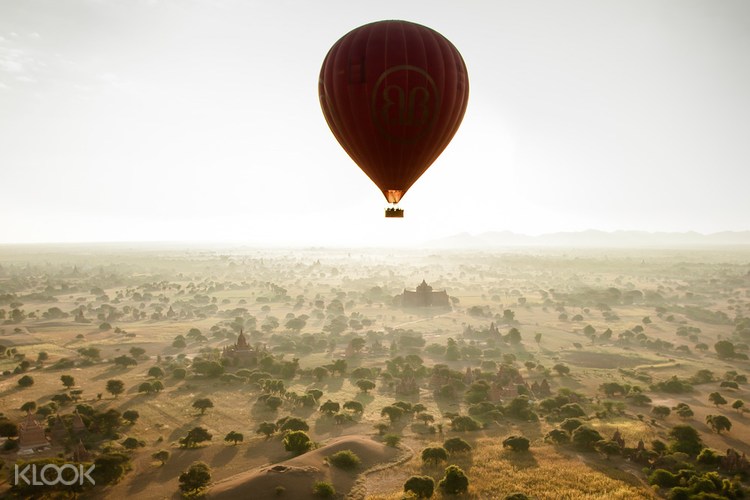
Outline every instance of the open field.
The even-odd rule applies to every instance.
[[[750,252],[741,249],[617,251],[546,250],[522,253],[346,250],[167,249],[0,247],[0,425],[6,438],[1,452],[0,493],[22,497],[30,492],[12,486],[14,462],[72,455],[80,439],[106,476],[80,494],[86,498],[180,498],[180,475],[198,460],[210,467],[212,487],[198,492],[223,498],[247,498],[250,490],[260,498],[313,498],[314,481],[331,483],[340,498],[402,499],[404,482],[415,474],[434,478],[436,498],[449,498],[437,486],[447,465],[458,464],[470,481],[464,498],[500,498],[517,491],[534,498],[623,498],[668,496],[673,485],[654,489],[649,483],[653,470],[691,467],[697,476],[713,470],[745,489],[750,464],[728,469],[721,461],[673,453],[681,446],[672,429],[686,425],[696,430],[703,447],[714,449],[722,458],[729,448],[750,455],[750,418],[741,402],[750,402],[748,387],[750,324]],[[48,430],[49,449],[19,454],[17,433],[8,430],[25,419],[24,404]],[[423,281],[448,294],[450,307],[403,308],[397,300],[404,288],[412,290]],[[282,426],[286,416],[304,421],[312,450],[298,455],[285,449],[286,430],[257,433],[262,422]],[[549,432],[566,427],[566,416],[599,433],[600,442],[553,444]],[[428,465],[421,458],[422,450],[460,436],[474,449]],[[351,471],[342,471],[325,459],[340,448],[344,442],[363,462]],[[512,434],[529,439],[529,451],[513,451],[501,442]],[[192,443],[183,440],[194,428],[204,428],[212,438]],[[87,429],[74,436],[69,418],[78,410]],[[617,431],[624,441],[616,450],[602,447]],[[57,414],[64,418],[67,434],[53,431]],[[479,424],[476,430],[460,430],[461,417]],[[33,491],[33,495],[74,494],[60,489]],[[386,435],[398,435],[399,447],[385,446]],[[161,450],[170,452],[163,463],[151,455]],[[243,435],[236,443],[223,439],[233,431]],[[690,414],[677,415],[680,402],[689,405]],[[290,468],[283,474],[270,468],[278,463]],[[206,398],[211,403],[202,410],[193,404]],[[363,391],[361,380],[371,380],[374,387]],[[122,391],[112,390],[112,381],[122,381]],[[643,439],[643,454],[631,454]],[[74,383],[64,386],[62,376],[72,376]],[[120,457],[120,468],[104,458]],[[712,491],[731,498],[729,489]],[[575,439],[575,426],[564,434]]]

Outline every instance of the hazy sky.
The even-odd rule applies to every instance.
[[[584,229],[712,232],[750,229],[750,2],[746,0],[428,1],[55,0],[0,0],[0,243],[63,241],[244,241],[265,244],[365,245],[423,241],[456,233],[507,230],[529,234]],[[404,220],[384,219],[385,198],[336,143],[320,111],[316,89],[320,65],[330,46],[350,29],[380,19],[404,19],[432,27],[452,41],[466,60],[471,86],[468,112],[451,145],[403,199]]]

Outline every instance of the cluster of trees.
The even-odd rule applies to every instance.
[[[456,465],[450,465],[445,469],[443,478],[438,483],[438,488],[444,493],[450,495],[459,495],[468,491],[469,483],[469,479],[461,468]],[[435,487],[435,483],[432,477],[428,476],[411,476],[403,485],[404,492],[410,492],[418,498],[428,498],[432,497]]]

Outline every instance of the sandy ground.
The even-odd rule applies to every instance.
[[[399,449],[389,447],[367,438],[356,436],[346,436],[332,441],[317,449],[278,464],[238,474],[215,484],[209,492],[209,497],[216,499],[244,499],[251,498],[261,500],[278,498],[277,487],[284,487],[283,497],[296,499],[315,498],[312,488],[315,482],[322,481],[331,483],[338,494],[347,494],[352,488],[360,471],[366,470],[381,463],[393,461],[399,454]],[[351,450],[361,459],[362,463],[358,470],[350,472],[342,470],[330,465],[325,461],[325,457],[342,450]]]

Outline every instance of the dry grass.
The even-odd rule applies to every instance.
[[[470,493],[463,498],[476,499],[501,498],[510,493],[519,491],[537,499],[614,499],[653,498],[652,492],[634,477],[616,468],[614,461],[610,464],[594,455],[586,456],[584,461],[581,457],[560,451],[550,446],[533,447],[529,453],[519,454],[503,449],[499,439],[483,438],[477,442],[472,456],[455,461],[466,473],[470,481]],[[384,471],[369,479],[370,493],[367,500],[393,500],[402,498],[401,484],[411,475],[426,474],[439,481],[444,467],[423,467],[419,459],[415,459],[396,470]],[[389,489],[375,490],[378,484],[387,484]],[[446,498],[438,492],[435,498]],[[391,475],[390,482],[384,479]]]

